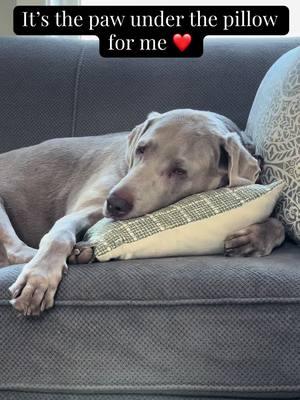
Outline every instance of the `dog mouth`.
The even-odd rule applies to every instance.
[[[118,221],[130,219],[130,217],[126,217],[126,215],[122,216],[120,215],[116,216],[111,214],[108,212],[107,211],[104,215],[105,218],[108,218],[114,222],[117,222]]]

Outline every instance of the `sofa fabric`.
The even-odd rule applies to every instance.
[[[185,396],[163,395],[157,395],[119,394],[108,395],[106,394],[69,394],[37,392],[33,393],[20,392],[11,392],[5,391],[0,393],[0,400],[41,400],[39,399],[48,400],[253,400],[253,397],[223,397],[207,397],[191,396],[189,395]],[[272,400],[280,400],[280,398],[271,396]],[[266,400],[266,397],[264,397],[257,400]]]
[[[181,59],[151,59],[103,58],[99,56],[98,40],[93,41],[55,38],[0,37],[0,73],[1,111],[0,116],[1,152],[24,146],[35,144],[54,137],[83,136],[130,130],[137,124],[142,122],[150,111],[167,111],[174,108],[191,108],[209,110],[226,115],[244,129],[257,88],[272,63],[285,52],[300,44],[300,38],[270,38],[263,40],[254,38],[232,39],[224,39],[206,38],[204,42],[204,54],[201,58]]]
[[[286,244],[267,258],[226,258],[222,256],[207,256],[123,261],[70,267],[70,271],[61,284],[54,309],[37,318],[20,318],[9,304],[7,289],[20,271],[20,265],[0,269],[0,297],[1,333],[0,337],[1,371],[0,390],[15,390],[56,392],[135,393],[214,395],[233,395],[257,393],[275,394],[279,392],[300,395],[300,355],[299,351],[300,317],[300,287],[299,248],[291,244]]]
[[[9,303],[8,288],[20,271],[21,266],[0,268],[0,400],[157,400],[218,399],[300,398],[300,248],[289,241],[267,258],[226,258],[222,256],[207,256],[123,261],[98,264],[71,266],[58,291],[55,307],[38,318],[19,317]],[[25,38],[0,38],[0,114],[1,152],[55,137],[91,135],[131,129],[151,110],[163,111],[178,107],[186,107],[211,110],[226,115],[244,128],[256,91],[265,73],[279,56],[300,44],[298,38],[248,39],[205,39],[204,55],[198,59],[102,59],[98,53],[98,42],[67,39]]]

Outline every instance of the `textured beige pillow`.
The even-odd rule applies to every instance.
[[[275,216],[284,223],[287,232],[296,242],[300,243],[300,47],[297,47],[284,55],[273,65],[264,78],[257,92],[249,117],[245,134],[251,138],[256,147],[256,153],[262,156],[264,160],[264,165],[261,176],[262,182],[266,184],[281,179],[285,182],[282,196],[276,207]]]
[[[213,191],[193,195],[183,199],[172,205],[141,217],[127,220],[113,222],[108,219],[103,219],[89,229],[84,240],[89,241],[94,249],[96,258],[100,261],[115,259],[146,258],[151,257],[212,254],[223,253],[224,243],[225,238],[236,231],[254,223],[263,221],[271,214],[283,186],[282,182],[278,182],[265,186],[256,184],[233,188],[224,188]]]

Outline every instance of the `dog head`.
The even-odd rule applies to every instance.
[[[127,158],[128,162],[128,173],[111,191],[104,207],[104,215],[117,219],[125,219],[140,216],[166,206],[192,194],[215,189],[226,186],[230,187],[250,184],[255,182],[259,174],[260,169],[257,161],[246,149],[240,140],[238,127],[231,121],[225,117],[211,112],[197,111],[188,109],[172,110],[162,114],[154,112],[150,113],[146,121],[134,128],[128,138]]]

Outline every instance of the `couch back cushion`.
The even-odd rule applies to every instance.
[[[1,135],[0,152],[37,143],[50,138],[75,136],[96,135],[111,132],[129,130],[142,121],[149,112],[154,110],[162,112],[175,108],[190,108],[210,110],[226,115],[243,128],[245,124],[254,96],[264,74],[276,59],[286,51],[300,44],[300,38],[270,38],[266,39],[246,38],[240,39],[206,38],[204,45],[204,54],[201,58],[179,59],[153,59],[103,58],[99,56],[99,40],[81,40],[46,37],[0,37],[0,129]]]

